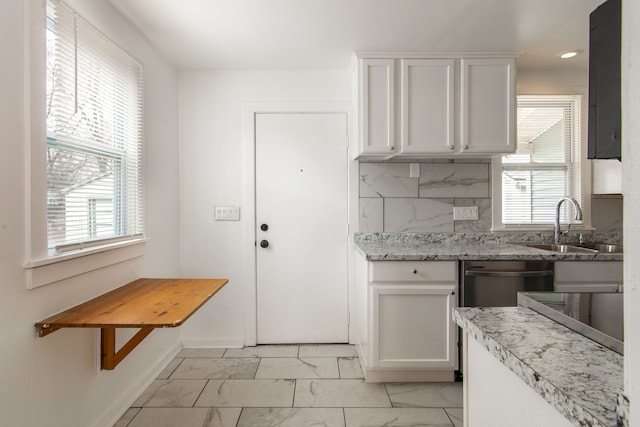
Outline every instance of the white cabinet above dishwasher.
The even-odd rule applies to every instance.
[[[622,291],[623,281],[623,261],[555,261],[554,286],[554,291],[559,292],[617,292]]]
[[[490,157],[516,151],[515,132],[515,53],[452,54],[409,54],[359,53],[354,55],[353,72],[353,96],[357,125],[355,131],[357,143],[354,147],[353,157],[363,161],[395,158],[470,157]]]

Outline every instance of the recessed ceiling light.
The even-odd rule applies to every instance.
[[[583,51],[577,50],[573,50],[571,51],[566,51],[561,53],[557,55],[560,58],[565,59],[569,59],[574,57],[580,54]]]

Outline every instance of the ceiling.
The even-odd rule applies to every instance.
[[[586,70],[588,53],[588,14],[604,0],[179,0],[107,0],[132,21],[160,51],[179,69],[345,69],[348,65],[353,51],[400,52],[478,52],[511,51],[523,52],[518,61],[519,69],[577,68]],[[580,48],[584,53],[570,60],[560,60],[556,55],[561,52]]]

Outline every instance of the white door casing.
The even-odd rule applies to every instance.
[[[348,342],[347,197],[347,113],[263,113],[255,115],[255,169],[256,309],[256,343]],[[265,249],[259,244],[264,240],[270,243]],[[264,231],[260,228],[264,223],[269,228]]]

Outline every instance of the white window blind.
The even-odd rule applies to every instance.
[[[143,231],[142,160],[142,66],[130,56],[59,0],[47,0],[47,201],[48,241],[49,249],[59,252],[140,235]]]
[[[580,155],[580,96],[518,96],[517,153],[502,157],[502,224],[553,224],[555,213],[555,204],[561,197],[568,196],[575,197],[582,206]],[[561,213],[561,221],[566,223],[571,214],[566,203]]]

